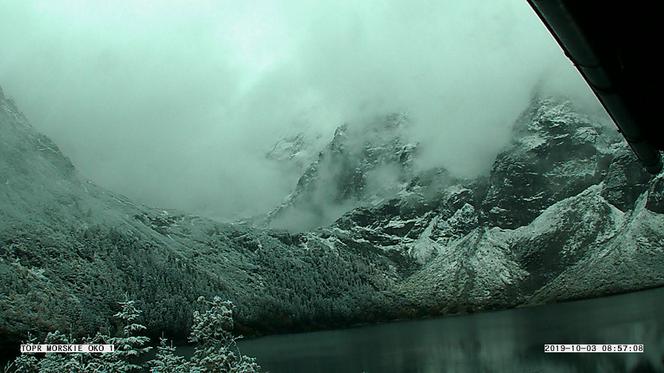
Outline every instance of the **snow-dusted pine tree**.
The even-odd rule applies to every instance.
[[[155,358],[149,362],[151,372],[166,373],[187,373],[191,372],[189,364],[184,357],[175,355],[175,351],[176,349],[168,339],[162,337],[160,340],[160,344],[157,348],[157,352]]]
[[[117,318],[124,324],[121,336],[117,337],[109,338],[108,343],[115,345],[115,352],[110,354],[104,354],[104,357],[108,356],[108,359],[110,371],[120,373],[138,371],[142,369],[136,360],[139,356],[151,350],[151,347],[145,346],[150,341],[149,337],[139,335],[139,333],[147,328],[145,326],[136,322],[141,312],[135,305],[135,301],[128,299],[119,303],[122,309],[113,316]]]
[[[51,353],[45,355],[39,362],[39,373],[53,373],[86,371],[84,366],[82,354],[59,354]],[[56,331],[48,333],[44,341],[47,344],[61,344],[76,343],[75,340],[56,330]]]
[[[237,338],[233,336],[233,304],[229,301],[224,301],[219,297],[214,297],[210,302],[203,297],[199,297],[199,301],[206,305],[207,309],[202,313],[196,310],[193,315],[193,323],[189,340],[197,344],[194,355],[190,360],[192,372],[219,373],[223,372],[242,373],[258,372],[260,367],[253,358],[241,354],[236,343]]]

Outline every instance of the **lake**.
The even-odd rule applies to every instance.
[[[240,342],[240,348],[243,353],[257,358],[260,365],[266,370],[274,373],[287,372],[503,372],[664,372],[664,287],[615,296],[557,304],[426,320],[397,322],[339,330],[269,336]],[[645,343],[645,353],[585,353],[545,354],[542,347],[546,343]]]

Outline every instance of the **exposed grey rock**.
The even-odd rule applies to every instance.
[[[633,209],[637,199],[648,187],[648,183],[652,177],[641,165],[624,142],[615,147],[613,154],[613,158],[609,166],[604,180],[603,197],[615,206],[624,211]]]
[[[528,224],[547,207],[558,201],[577,194],[601,180],[601,173],[598,167],[603,159],[609,154],[608,143],[611,139],[606,135],[607,129],[603,126],[576,112],[570,102],[551,99],[541,99],[532,103],[530,108],[524,112],[514,126],[515,138],[513,144],[507,149],[499,154],[491,170],[487,195],[482,207],[489,224],[504,228],[514,228]]]
[[[648,190],[647,199],[645,207],[649,210],[657,213],[664,214],[664,176],[660,175],[651,182]]]
[[[315,160],[305,169],[294,190],[279,207],[272,211],[263,219],[254,220],[259,225],[266,224],[277,227],[309,229],[331,223],[344,212],[356,207],[376,202],[389,197],[397,191],[399,183],[404,183],[411,178],[413,155],[416,147],[403,141],[402,136],[403,126],[407,125],[407,117],[402,114],[392,114],[352,126],[345,124],[337,128],[332,139],[320,152]],[[297,148],[305,147],[296,138],[288,142]]]

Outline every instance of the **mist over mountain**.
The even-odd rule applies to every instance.
[[[4,181],[0,183],[0,338],[10,347],[30,332],[38,333],[58,329],[79,337],[110,327],[115,302],[126,294],[139,301],[150,333],[182,338],[188,331],[195,297],[219,295],[237,304],[238,329],[247,335],[346,326],[354,323],[470,312],[596,296],[663,285],[664,181],[646,174],[613,129],[564,99],[534,97],[511,127],[511,140],[498,154],[487,177],[458,178],[444,168],[404,172],[399,191],[376,201],[361,188],[337,189],[346,183],[332,184],[335,198],[367,198],[371,203],[355,207],[331,223],[299,234],[241,224],[227,224],[179,211],[150,208],[85,180],[53,141],[35,130],[11,100],[0,96],[0,167]],[[401,159],[383,159],[375,146],[364,152],[323,153],[313,164],[329,156],[370,165],[369,159],[408,166]],[[330,152],[343,143],[343,127],[326,148]],[[401,126],[400,116],[387,116],[375,123]]]
[[[111,3],[70,0],[57,2],[27,1],[0,3],[0,81],[38,130],[56,141],[86,178],[141,202],[160,207],[180,209],[227,221],[250,217],[278,207],[297,184],[302,173],[293,169],[281,169],[263,155],[280,139],[307,132],[328,142],[342,123],[354,126],[391,113],[406,113],[411,124],[403,141],[423,145],[415,168],[443,167],[465,178],[488,172],[495,156],[509,140],[509,127],[536,90],[570,97],[587,111],[601,110],[589,90],[543,26],[524,2],[518,0],[484,1],[413,1],[409,2],[355,1],[316,2],[294,1],[199,1],[194,7],[181,2],[115,1]]]
[[[354,207],[369,204],[377,204],[386,198],[394,196],[413,177],[415,156],[417,145],[405,142],[404,137],[410,124],[406,115],[402,113],[393,113],[373,118],[364,123],[344,124],[336,129],[330,141],[316,152],[314,146],[306,145],[303,135],[280,140],[268,155],[283,163],[300,164],[304,158],[310,161],[302,170],[296,186],[280,206],[264,215],[253,219],[254,224],[263,225],[297,231],[303,231],[329,224]]]

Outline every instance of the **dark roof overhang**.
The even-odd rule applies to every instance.
[[[659,173],[663,167],[660,152],[664,147],[664,140],[661,122],[664,103],[655,101],[657,90],[660,81],[661,57],[656,57],[663,44],[658,31],[659,17],[654,3],[644,2],[584,0],[527,0],[587,82],[611,117],[639,160],[650,173]]]

